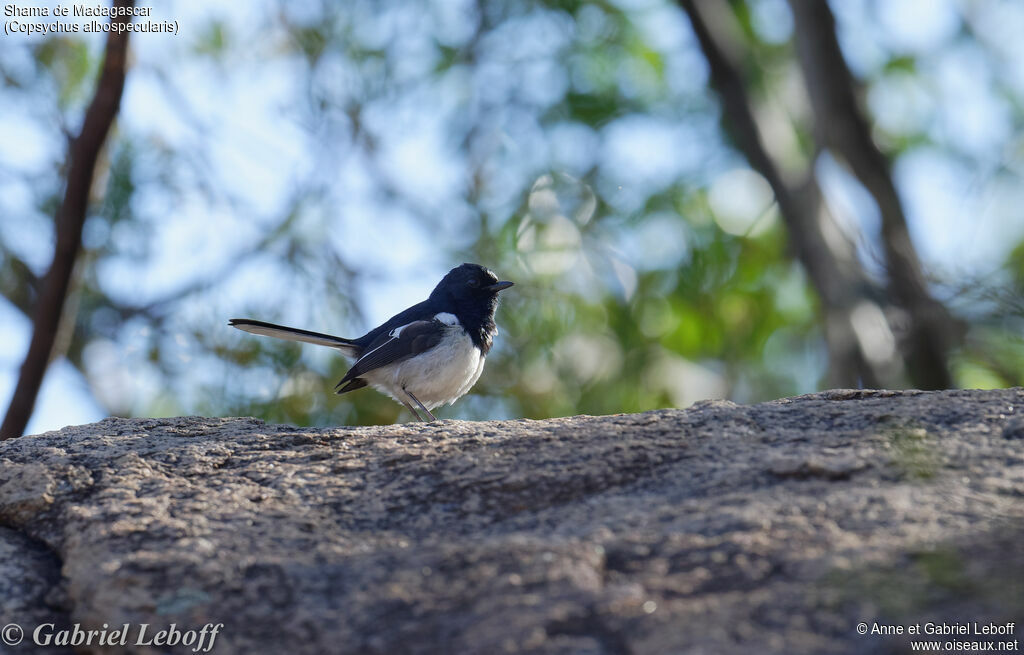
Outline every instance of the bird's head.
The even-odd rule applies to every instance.
[[[500,281],[492,271],[480,265],[469,263],[464,263],[448,272],[431,293],[431,299],[450,303],[457,308],[479,307],[492,309],[496,304],[497,295],[500,291],[514,285],[509,281]]]

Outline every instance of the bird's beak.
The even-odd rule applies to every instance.
[[[508,288],[514,285],[514,283],[510,281],[500,281],[485,288],[486,291],[495,292],[495,293]]]

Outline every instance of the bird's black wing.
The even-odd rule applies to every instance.
[[[362,355],[352,366],[336,387],[338,393],[354,390],[367,384],[358,378],[364,374],[387,365],[404,360],[427,351],[437,346],[448,326],[437,320],[420,320],[401,326],[379,336],[367,346]],[[352,383],[363,382],[357,386]]]

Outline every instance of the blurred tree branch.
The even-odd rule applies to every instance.
[[[815,137],[821,146],[830,149],[847,162],[854,174],[874,199],[881,215],[881,235],[888,273],[890,297],[908,315],[909,329],[903,341],[908,373],[915,386],[926,389],[947,389],[954,384],[947,363],[956,325],[945,307],[931,296],[922,269],[890,171],[889,161],[873,141],[870,125],[860,110],[855,91],[855,81],[842,55],[836,34],[836,23],[828,4],[819,0],[788,0],[794,17],[797,51],[815,117]]]
[[[790,187],[764,145],[743,79],[728,53],[738,50],[739,45],[728,41],[723,29],[713,30],[715,19],[724,17],[713,13],[728,11],[727,6],[690,0],[680,0],[680,4],[689,17],[702,51],[709,65],[711,84],[721,99],[725,126],[752,167],[766,179],[773,191],[792,244],[820,297],[830,358],[830,386],[881,386],[893,377],[888,367],[868,353],[854,323],[854,312],[863,306],[878,307],[874,298],[877,294],[856,258],[855,249],[825,209],[820,188],[809,170],[802,185]]]
[[[69,166],[64,197],[56,215],[56,241],[53,261],[40,286],[35,312],[31,342],[21,369],[17,385],[0,430],[0,439],[14,438],[22,435],[30,417],[53,350],[77,257],[81,248],[81,239],[97,160],[119,108],[124,86],[129,32],[112,31],[108,34],[102,69],[95,93],[87,108],[80,133],[70,144]],[[135,0],[115,0],[114,7],[132,7]],[[111,18],[116,22],[130,22],[130,17]]]

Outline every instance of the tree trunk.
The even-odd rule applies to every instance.
[[[95,93],[87,109],[79,135],[71,141],[65,194],[56,215],[56,243],[52,264],[42,281],[35,312],[31,342],[21,369],[17,385],[0,430],[0,439],[14,438],[22,435],[32,413],[40,387],[51,357],[74,267],[81,245],[81,238],[97,160],[119,108],[124,87],[129,31],[112,31],[108,33],[102,70]],[[134,0],[115,0],[114,7],[127,7],[134,5]],[[118,23],[130,23],[130,16],[110,19]]]

